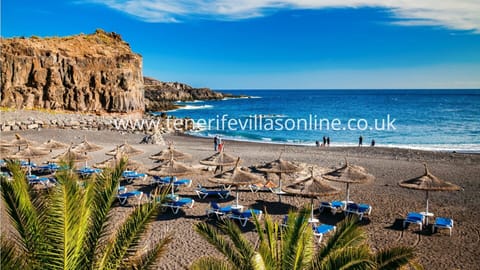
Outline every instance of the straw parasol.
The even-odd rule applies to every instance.
[[[326,183],[326,181],[319,177],[314,176],[314,170],[312,166],[310,169],[311,176],[305,179],[298,180],[282,189],[284,190],[282,191],[292,194],[300,195],[305,197],[309,197],[311,200],[311,218],[312,222],[314,219],[313,210],[314,212],[313,202],[314,198],[322,196],[329,196],[337,194],[341,191],[340,190],[331,186]]]
[[[173,158],[172,157],[169,161],[162,164],[147,171],[147,174],[154,176],[166,177],[164,176],[170,177],[171,190],[172,194],[172,198],[174,198],[174,184],[173,177],[178,176],[182,176],[195,173],[195,170],[191,167],[177,161],[173,160]]]
[[[124,142],[124,143],[120,145],[106,153],[106,155],[114,156],[118,153],[124,154],[129,156],[133,156],[138,155],[143,153],[143,151],[136,149],[126,142]]]
[[[130,159],[127,155],[123,155],[119,153],[116,156],[112,157],[101,162],[95,164],[93,167],[102,169],[110,167],[115,167],[122,158],[127,158],[126,168],[132,170],[138,170],[143,167],[143,164],[137,161]]]
[[[0,154],[1,158],[3,158],[11,154],[12,152],[9,148],[2,146],[0,146]]]
[[[220,168],[220,172],[224,171],[223,170],[223,166],[231,166],[236,164],[237,158],[234,157],[225,153],[223,147],[222,150],[216,153],[211,156],[199,161],[200,164],[210,166],[216,166]],[[217,170],[216,168],[215,171]]]
[[[345,157],[345,164],[340,168],[334,170],[323,175],[322,177],[327,180],[332,181],[346,183],[346,203],[350,202],[349,201],[349,188],[350,184],[361,184],[369,182],[374,180],[376,178],[372,175],[367,173],[365,168],[355,165],[350,165]]]
[[[226,171],[212,178],[209,178],[208,180],[215,183],[220,184],[236,186],[236,206],[238,206],[238,187],[240,186],[254,184],[259,183],[263,183],[265,182],[264,178],[252,173],[245,171],[241,170],[241,169],[238,165],[240,161],[240,158],[238,158],[234,168],[228,171]]]
[[[15,139],[14,139],[11,141],[4,144],[3,146],[10,147],[18,147],[18,150],[20,150],[20,147],[30,145],[34,145],[38,143],[24,138],[18,134],[15,134]]]
[[[45,156],[49,154],[50,153],[45,150],[40,148],[33,147],[28,144],[27,143],[27,147],[21,150],[10,156],[10,158],[15,159],[27,159],[28,161],[28,173],[30,176],[31,172],[31,159],[33,159]]]
[[[83,141],[75,146],[71,149],[79,152],[94,152],[103,149],[101,146],[88,142],[85,136]]]
[[[291,173],[298,172],[302,170],[302,168],[296,165],[291,162],[281,159],[281,153],[278,159],[271,162],[265,164],[256,168],[257,170],[268,173],[277,173],[279,176],[279,190],[282,190],[282,174],[285,173]],[[281,195],[282,194],[278,193],[279,197],[279,201],[281,201]]]
[[[155,154],[150,156],[149,158],[154,160],[167,161],[171,159],[175,160],[179,160],[186,159],[190,158],[190,155],[181,152],[175,149],[174,150],[173,144],[170,144],[167,149],[161,151]]]
[[[50,151],[51,152],[52,150],[63,149],[68,147],[68,145],[64,143],[51,139],[49,139],[49,140],[41,145],[41,147],[45,149]]]
[[[429,191],[457,191],[461,189],[460,186],[454,184],[447,181],[441,179],[431,174],[429,171],[426,163],[424,163],[425,170],[424,174],[418,177],[411,179],[402,181],[397,184],[401,187],[419,190],[424,190],[426,193],[426,213],[428,219],[429,209]]]
[[[77,162],[86,161],[90,159],[91,158],[85,154],[87,153],[81,153],[74,150],[70,147],[65,151],[65,152],[56,156],[52,159],[50,160],[53,162],[58,162],[64,160],[70,160],[74,162]]]

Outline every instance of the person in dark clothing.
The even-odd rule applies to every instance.
[[[327,144],[326,136],[323,136],[323,146],[326,146]]]
[[[327,137],[326,140],[327,146],[330,146],[330,137]]]
[[[218,136],[215,136],[214,139],[214,151],[217,151],[218,145],[219,144],[218,140]]]
[[[375,145],[375,141],[376,140],[372,139],[371,144],[372,147],[376,146]]]
[[[359,146],[362,146],[363,142],[363,138],[361,135],[359,138]]]
[[[318,140],[315,142],[316,146],[316,147],[320,147],[320,142]]]

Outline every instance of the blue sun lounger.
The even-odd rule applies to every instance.
[[[331,202],[321,202],[320,206],[319,207],[319,212],[322,213],[326,208],[330,209],[331,213],[335,215],[338,212],[342,212],[345,207],[345,203],[341,201],[333,201]]]
[[[370,215],[372,208],[370,205],[366,204],[360,204],[352,203],[348,203],[346,208],[345,210],[345,214],[354,214],[358,215],[360,221],[361,219],[362,221],[363,216],[368,215]]]
[[[48,184],[50,181],[50,179],[46,177],[40,177],[36,175],[29,175],[28,174],[27,179],[30,185],[31,184],[39,184],[48,185]]]
[[[37,166],[34,169],[35,171],[41,173],[51,173],[49,174],[55,173],[58,169],[59,171],[60,167],[58,164],[54,163],[50,163],[48,164]]]
[[[128,201],[128,199],[132,198],[136,198],[139,205],[143,196],[143,192],[138,190],[128,191],[127,192],[127,188],[125,186],[121,186],[118,188],[118,192],[117,197],[118,198],[121,205],[125,205]]]
[[[420,230],[422,230],[425,219],[425,216],[419,213],[415,212],[409,212],[403,222],[403,228],[405,228],[407,223],[410,223],[417,224],[420,226]]]
[[[191,198],[179,198],[178,200],[174,201],[169,201],[162,204],[163,207],[166,207],[171,209],[174,214],[176,214],[179,212],[180,208],[185,208],[183,207],[192,208],[193,206],[195,201]]]
[[[247,222],[253,219],[254,215],[259,219],[260,219],[262,215],[262,211],[261,210],[253,209],[248,209],[244,211],[241,211],[238,209],[233,208],[230,214],[226,216],[231,219],[235,219],[239,221],[241,226],[244,227],[246,226]]]
[[[328,233],[336,230],[336,226],[325,224],[321,224],[313,228],[314,234],[314,236],[318,239],[318,243],[321,243],[322,240],[324,235]]]
[[[173,183],[174,187],[186,186],[187,187],[191,186],[192,182],[192,180],[190,179],[183,179],[177,180],[177,178],[175,177],[173,177]],[[156,184],[161,185],[170,185],[170,177],[167,177],[163,178],[158,176],[154,176],[151,183],[152,185]]]
[[[100,169],[88,167],[82,167],[76,171],[82,178],[86,178],[94,174],[100,173],[103,171]]]
[[[122,172],[122,179],[126,181],[128,182],[126,183],[131,183],[135,180],[140,179],[145,179],[147,175],[143,173],[139,173],[135,171],[125,170],[127,171]]]
[[[204,199],[209,196],[217,196],[221,199],[225,199],[229,197],[230,195],[230,190],[223,189],[221,190],[212,190],[204,188],[203,187],[199,185],[199,186],[195,191],[200,199]]]
[[[211,208],[206,210],[206,213],[207,217],[210,217],[210,215],[215,214],[218,220],[219,219],[223,218],[225,215],[229,214],[232,210],[232,206],[230,205],[222,207],[217,203],[213,201],[210,204]]]
[[[453,219],[441,217],[437,217],[435,220],[435,222],[432,227],[432,233],[434,233],[436,229],[440,229],[438,228],[445,229],[449,229],[449,233],[450,237],[452,235],[452,231],[454,224],[454,223]]]

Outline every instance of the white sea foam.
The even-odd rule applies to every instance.
[[[192,110],[205,109],[209,109],[214,107],[211,105],[185,105],[181,107],[173,110],[170,110],[167,112],[171,112],[183,110]]]

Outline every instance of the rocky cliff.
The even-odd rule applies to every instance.
[[[213,91],[208,88],[194,88],[186,84],[175,82],[162,82],[148,77],[144,77],[145,96],[146,108],[147,111],[162,111],[176,108],[177,106],[173,102],[180,101],[205,100],[211,100],[222,99],[226,97],[233,97],[232,95]]]
[[[141,56],[132,52],[128,43],[124,42],[118,34],[97,30],[94,34],[65,37],[43,38],[22,38],[2,39],[0,60],[1,72],[0,106],[16,108],[40,108],[60,110],[69,110],[93,113],[111,112],[120,113],[142,112],[145,108],[143,87],[142,60]]]

